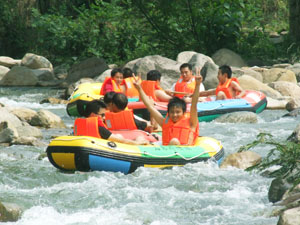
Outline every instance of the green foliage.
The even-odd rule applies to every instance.
[[[287,0],[216,0],[212,1],[200,0],[109,0],[38,0],[36,4],[25,7],[19,4],[23,1],[11,0],[0,4],[0,52],[5,55],[22,57],[27,51],[46,56],[53,64],[71,63],[92,56],[104,57],[108,63],[121,64],[137,58],[156,54],[175,59],[177,54],[182,51],[190,50],[210,55],[220,48],[228,48],[241,54],[246,58],[254,58],[270,60],[281,58],[289,61],[298,59],[299,49],[288,39],[282,44],[273,44],[269,39],[269,31],[280,31],[288,29],[288,19]]]
[[[18,6],[18,0],[11,0],[9,1],[5,1],[1,2],[0,7],[0,55],[7,55],[18,58],[23,57],[25,53],[28,46],[27,44],[30,34],[27,23],[26,12],[21,11],[20,12],[16,6]]]
[[[269,175],[273,177],[279,177],[286,178],[289,182],[294,184],[294,186],[300,183],[300,143],[297,143],[288,141],[280,143],[272,139],[272,135],[265,133],[261,133],[257,136],[257,140],[253,141],[253,142],[241,147],[239,151],[243,151],[248,150],[258,145],[262,144],[267,145],[275,147],[270,150],[266,157],[258,164],[248,169],[249,170],[257,169],[261,171],[274,166],[279,166],[279,168],[271,172]]]

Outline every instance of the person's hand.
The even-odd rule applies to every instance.
[[[166,94],[171,95],[169,96],[173,96],[173,91],[168,89],[169,90],[164,90]]]
[[[195,78],[196,84],[200,85],[202,83],[203,79],[202,75],[200,73],[200,68],[196,67],[196,73]]]
[[[133,83],[135,87],[137,90],[141,90],[140,79],[139,80],[140,75],[139,73],[137,77],[133,72],[134,83],[133,81]]]

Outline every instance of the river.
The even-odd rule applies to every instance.
[[[45,152],[46,147],[21,146],[0,147],[0,201],[14,203],[20,206],[24,211],[21,218],[16,222],[0,223],[7,225],[55,225],[103,224],[108,225],[122,224],[127,225],[140,225],[144,224],[159,225],[221,224],[228,225],[273,225],[277,223],[278,217],[270,217],[271,213],[274,209],[267,196],[271,180],[254,172],[249,173],[236,168],[220,169],[215,163],[205,163],[189,164],[183,167],[173,167],[172,169],[140,168],[133,173],[128,175],[106,172],[85,172],[65,173],[61,172],[51,165],[47,158],[39,160],[40,154]],[[298,118],[281,117],[287,111],[279,110],[266,110],[258,115],[258,124],[235,124],[211,122],[200,122],[200,135],[205,136],[211,136],[221,141],[224,147],[226,155],[236,152],[241,146],[253,141],[260,132],[267,132],[272,134],[277,141],[285,140],[292,132],[299,122]],[[41,100],[49,96],[57,97],[59,91],[55,89],[43,88],[0,88],[0,102],[7,105],[27,107],[35,110],[46,109],[55,113],[63,119],[69,129],[55,129],[43,130],[44,137],[43,141],[49,143],[52,136],[69,134],[74,120],[68,116],[64,105],[38,104]],[[260,154],[267,155],[270,146],[261,146],[253,149]]]

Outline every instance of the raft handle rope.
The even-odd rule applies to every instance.
[[[134,152],[123,149],[117,148],[111,148],[115,151],[123,153],[128,153],[135,154],[139,155],[142,154],[154,157],[161,158],[166,158],[174,156],[178,156],[187,161],[193,160],[194,159],[202,155],[210,153],[214,153],[218,151],[215,150],[211,151],[205,151],[201,153],[190,158],[187,158],[185,157],[181,154],[177,152],[174,152],[174,154],[172,154],[164,156],[152,154],[145,151],[140,153],[141,152]],[[55,139],[53,140],[60,141],[65,141],[82,140],[87,140],[91,142],[93,144],[104,147],[108,147],[108,146],[101,143],[99,143],[93,140],[89,140],[89,138],[81,137],[82,138],[66,139]]]

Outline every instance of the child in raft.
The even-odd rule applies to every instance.
[[[144,92],[139,83],[137,82],[133,83],[139,92],[141,100],[143,101],[152,116],[162,128],[162,139],[163,145],[194,145],[197,138],[199,134],[199,125],[197,111],[197,105],[199,94],[200,85],[203,79],[200,73],[200,69],[197,68],[195,77],[196,83],[194,91],[192,97],[192,102],[191,106],[190,113],[186,113],[186,105],[185,101],[177,97],[172,98],[168,103],[167,116],[164,118],[160,112],[155,108],[153,104]]]

